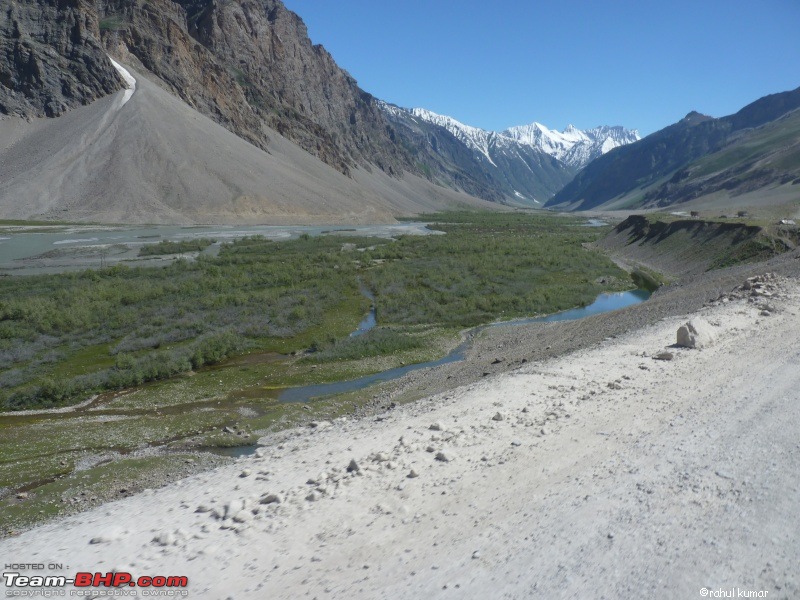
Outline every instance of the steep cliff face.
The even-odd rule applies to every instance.
[[[99,38],[98,16],[90,2],[82,0],[5,0],[0,8],[0,114],[28,117],[42,116],[55,117],[74,107],[87,104],[98,98],[119,90],[123,84],[116,71],[107,59]]]
[[[268,151],[270,142],[263,125],[274,129],[341,172],[348,174],[356,164],[370,169],[373,165],[393,176],[414,168],[406,152],[392,140],[394,134],[372,96],[360,89],[354,79],[341,69],[325,49],[311,44],[303,21],[277,0],[99,0],[11,0],[0,19],[0,112],[25,116],[54,116],[120,89],[122,83],[106,56],[106,51],[153,73],[179,98],[248,141]]]
[[[174,3],[167,0],[107,0],[103,10],[109,26],[102,37],[109,47],[120,44],[169,85],[173,91],[188,103],[246,139],[263,148],[268,148],[268,141],[262,130],[262,122],[341,172],[348,173],[357,164],[367,167],[374,165],[390,174],[398,174],[410,166],[409,160],[391,139],[392,134],[373,97],[359,88],[355,80],[339,67],[324,47],[310,43],[304,22],[277,0],[179,0]]]
[[[139,62],[143,68],[159,77],[168,87],[169,91],[200,112],[251,143],[266,150],[269,139],[262,130],[261,121],[232,72],[217,60],[213,53],[190,35],[187,14],[183,7],[168,0],[107,0],[102,3],[100,24],[103,43],[111,53],[131,63]]]
[[[190,33],[232,74],[245,93],[249,103],[266,123],[308,151],[343,169],[350,165],[372,163],[392,175],[409,166],[408,159],[394,143],[393,134],[372,96],[361,89],[350,75],[339,67],[329,53],[320,45],[312,45],[305,24],[297,15],[286,9],[279,0],[245,0],[222,2],[206,0],[179,0],[186,10]]]

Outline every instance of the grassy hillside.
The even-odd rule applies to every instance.
[[[800,185],[800,109],[762,127],[744,132],[729,141],[725,147],[694,162],[679,170],[665,183],[655,186],[645,193],[643,200],[644,205],[667,206],[677,204],[722,191],[731,196],[740,195],[766,187],[784,185]],[[796,193],[800,199],[800,186]]]
[[[596,244],[625,262],[654,271],[668,278],[675,278],[699,273],[740,263],[764,260],[791,249],[797,242],[796,226],[792,231],[772,227],[766,223],[743,219],[688,219],[668,214],[632,215]]]
[[[786,116],[800,108],[800,89],[768,96],[752,103],[733,115],[717,119],[693,112],[679,122],[652,134],[633,144],[615,149],[592,162],[549,202],[549,206],[563,206],[583,210],[604,206],[632,208],[651,205],[664,206],[693,199],[720,190],[735,194],[791,182],[800,175],[797,169],[797,144],[799,139],[796,115],[787,120]]]

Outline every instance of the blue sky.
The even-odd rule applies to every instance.
[[[561,130],[570,122],[581,129],[603,124],[637,128],[645,135],[676,121],[693,109],[716,117],[729,114],[763,95],[800,87],[800,3],[796,0],[661,1],[533,0],[408,0],[390,3],[383,0],[284,0],[306,23],[313,43],[322,43],[363,88],[379,98],[407,107],[424,107],[491,131],[536,121]]]

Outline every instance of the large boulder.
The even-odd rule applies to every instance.
[[[716,339],[716,334],[711,324],[709,324],[704,318],[696,317],[691,320],[680,327],[677,332],[677,342],[678,346],[690,348],[701,348],[706,347],[714,343]]]

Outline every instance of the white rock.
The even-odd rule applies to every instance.
[[[238,523],[245,523],[252,520],[253,516],[252,512],[245,510],[241,510],[237,514],[233,516],[233,520]]]
[[[689,348],[701,348],[706,347],[714,343],[716,339],[716,333],[711,325],[704,319],[700,317],[696,317],[680,327],[677,332],[677,345]]]

